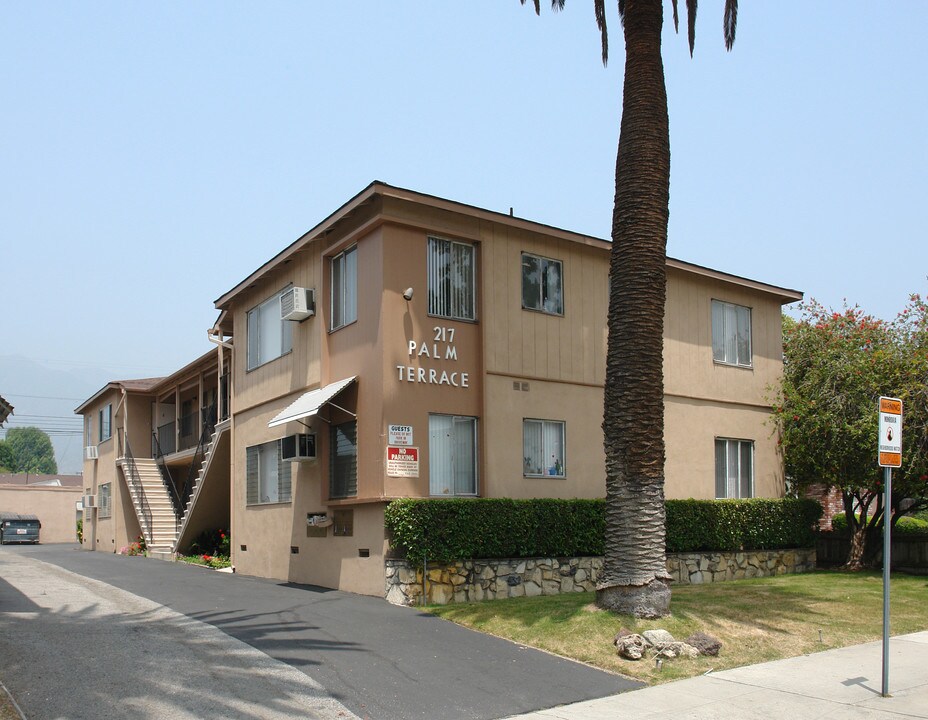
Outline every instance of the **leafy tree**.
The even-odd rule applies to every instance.
[[[889,323],[866,314],[855,306],[835,312],[813,301],[800,305],[801,319],[784,318],[784,376],[776,397],[774,418],[782,447],[787,475],[799,491],[818,483],[841,491],[851,542],[847,569],[859,569],[866,563],[866,538],[880,532],[885,519],[883,471],[877,463],[878,399],[882,394],[903,399],[903,467],[893,471],[893,492],[890,522],[894,525],[903,514],[928,507],[928,394],[924,381],[928,374],[928,305],[916,294],[895,320]]]
[[[670,158],[668,109],[661,50],[664,0],[617,0],[625,38],[625,64],[622,115],[616,165],[615,203],[613,211],[607,358],[603,424],[606,461],[606,553],[597,591],[598,606],[639,617],[656,617],[669,614],[670,598],[665,552],[662,330],[666,291],[666,247],[669,211]],[[723,30],[727,49],[734,43],[738,0],[725,0]],[[594,0],[594,12],[601,35],[603,63],[609,60],[605,0]],[[689,45],[692,54],[695,37],[696,0],[687,0]],[[672,1],[674,24],[678,26],[677,0]],[[552,9],[563,9],[564,0],[552,0]],[[536,13],[540,12],[540,0],[534,0]],[[648,424],[639,422],[643,415],[651,420]]]
[[[7,433],[5,440],[0,441],[0,465],[6,466],[10,472],[17,473],[23,472],[47,474],[56,474],[57,470],[53,446],[47,434],[39,428],[33,427],[11,428]]]

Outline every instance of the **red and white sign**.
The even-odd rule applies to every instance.
[[[395,446],[387,446],[386,461],[386,474],[390,477],[400,477],[419,478],[419,447]]]

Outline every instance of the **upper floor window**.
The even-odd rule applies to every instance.
[[[334,330],[357,321],[357,247],[355,246],[332,258],[330,262],[331,270],[331,329]]]
[[[523,419],[523,472],[526,477],[543,476],[564,477],[566,473],[565,456],[565,422],[559,421]]]
[[[752,367],[751,328],[751,309],[746,307],[716,300],[712,300],[712,335],[713,357],[716,362],[747,367]]]
[[[475,276],[474,245],[431,237],[428,240],[428,312],[432,315],[459,320],[475,320]]]
[[[563,315],[563,296],[562,265],[560,261],[522,253],[522,308],[558,315]]]
[[[754,446],[753,441],[721,438],[715,438],[715,472],[716,498],[753,498],[753,462]]]
[[[279,439],[266,443],[246,448],[246,501],[248,505],[291,502],[291,462],[282,459]]]
[[[292,351],[292,322],[281,320],[280,305],[280,297],[287,288],[275,294],[247,313],[247,371],[257,367]]]
[[[103,407],[99,412],[99,443],[108,440],[112,435],[112,404],[110,403]]]
[[[357,422],[353,421],[330,427],[330,479],[329,494],[331,498],[341,498],[357,496]]]

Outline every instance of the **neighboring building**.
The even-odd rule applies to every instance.
[[[220,316],[211,333],[217,349],[171,377],[142,384],[111,383],[77,409],[89,424],[85,470],[87,495],[95,494],[94,538],[84,546],[112,550],[149,522],[134,495],[132,477],[159,454],[139,439],[170,419],[174,438],[200,433],[204,452],[184,455],[192,495],[191,510],[178,510],[174,546],[182,549],[194,536],[185,526],[209,527],[200,514],[219,519],[213,527],[231,527],[234,565],[241,573],[383,595],[384,506],[398,497],[603,497],[605,490],[601,425],[610,242],[375,182],[216,301]],[[802,298],[800,293],[668,258],[664,337],[666,484],[667,497],[772,497],[784,494],[782,464],[768,426],[766,391],[782,370],[781,306]],[[201,419],[182,431],[183,416],[205,407],[206,391],[221,397],[216,433]],[[114,444],[92,429],[95,418],[118,436]],[[127,428],[134,461],[119,443]],[[211,501],[200,497],[200,488],[214,487]],[[213,470],[198,472],[202,456]]]
[[[81,475],[50,475],[17,473],[13,474],[0,474],[0,512],[14,513],[22,515],[35,515],[41,523],[41,543],[74,543],[78,537],[76,523],[81,511]]]

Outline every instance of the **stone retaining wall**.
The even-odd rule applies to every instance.
[[[428,566],[428,604],[447,604],[514,597],[547,595],[594,590],[602,564],[601,557],[571,557],[567,558],[524,558],[468,560]],[[791,549],[779,551],[668,554],[667,569],[676,584],[694,584],[810,571],[816,567],[815,549]],[[399,605],[416,605],[421,603],[423,567],[412,568],[404,559],[385,559],[385,597],[389,602]]]

